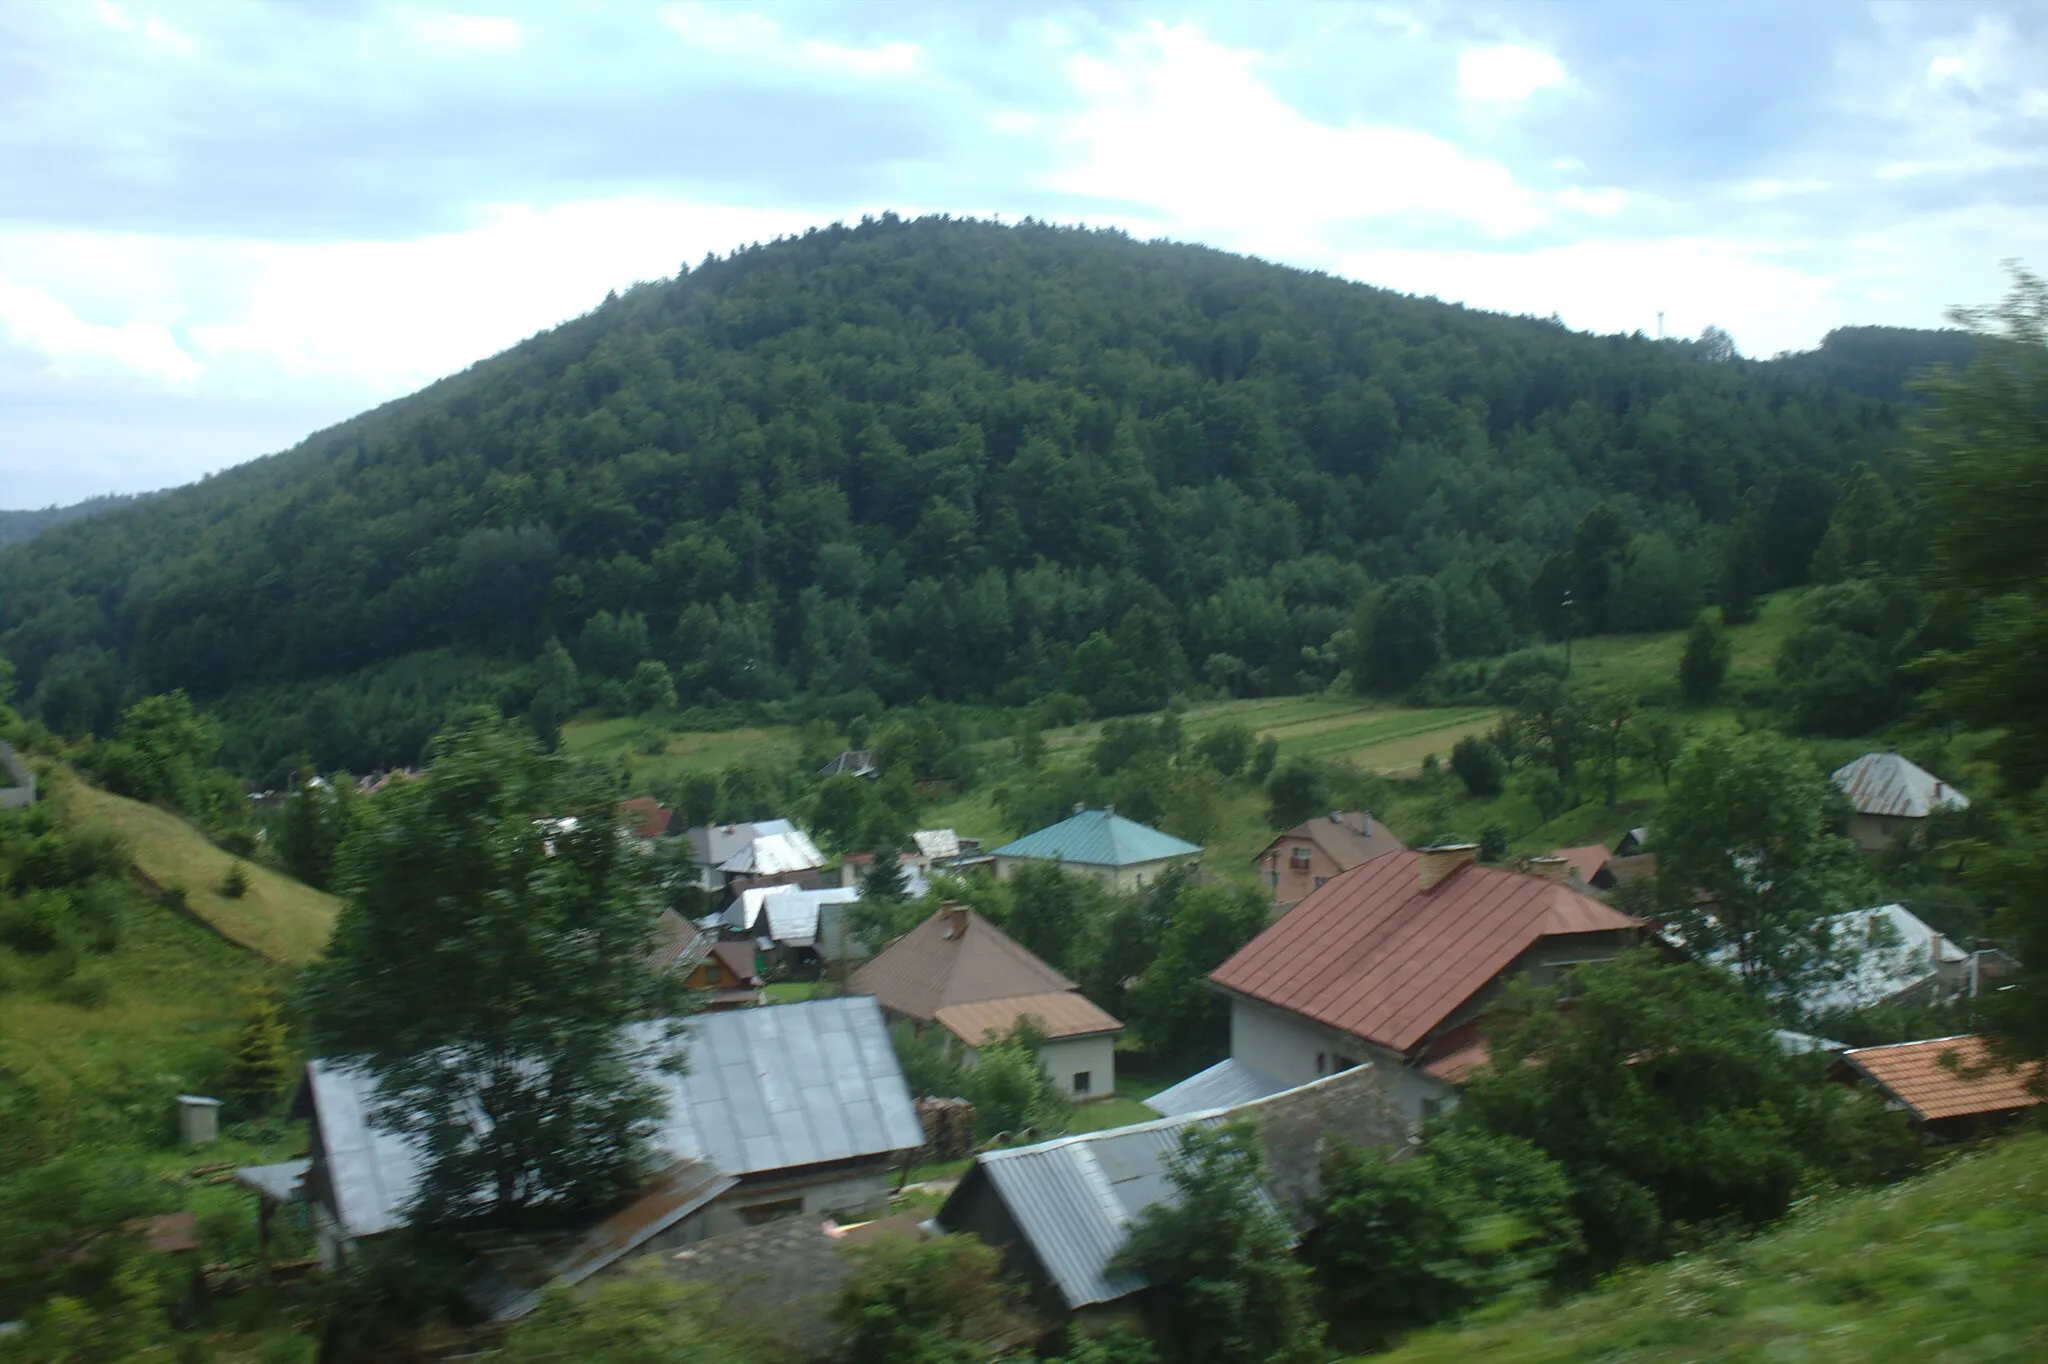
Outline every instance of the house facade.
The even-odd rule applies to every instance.
[[[785,819],[748,823],[700,826],[685,830],[682,836],[689,838],[697,875],[696,885],[721,904],[725,896],[754,886],[789,885],[815,889],[826,860],[809,836]]]
[[[874,996],[889,1019],[942,1028],[964,1049],[969,1065],[990,1036],[1005,1037],[1027,1020],[1046,1039],[1038,1054],[1041,1064],[1069,1097],[1081,1099],[1110,1094],[1115,1088],[1115,1040],[1124,1025],[1078,992],[1078,987],[968,907],[949,903],[858,968],[847,982],[850,992]]]
[[[1918,838],[1927,820],[1936,810],[1965,810],[1971,805],[1967,796],[1897,753],[1869,753],[1832,772],[1832,780],[1842,789],[1854,812],[1849,832],[1864,851],[1880,851],[1899,833]]]
[[[1211,982],[1230,1002],[1231,1059],[1152,1098],[1153,1107],[1168,1112],[1205,1100],[1219,1089],[1290,1088],[1370,1063],[1404,1120],[1416,1127],[1452,1101],[1459,1076],[1485,1059],[1477,1022],[1513,978],[1558,985],[1580,966],[1613,957],[1641,939],[1647,927],[1571,883],[1570,865],[1557,858],[1535,859],[1528,873],[1478,865],[1472,844],[1386,854],[1327,882],[1211,974]]]
[[[1282,834],[1257,855],[1255,861],[1261,880],[1278,906],[1292,906],[1341,873],[1384,854],[1406,848],[1390,829],[1363,811],[1336,812],[1305,822]]]
[[[1204,848],[1116,814],[1113,806],[1093,811],[1077,804],[1071,817],[994,849],[989,855],[999,879],[1009,880],[1024,866],[1049,864],[1092,879],[1109,890],[1127,892],[1144,888],[1175,868],[1198,866]]]

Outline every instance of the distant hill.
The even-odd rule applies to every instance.
[[[1974,333],[1953,329],[1931,330],[1884,327],[1845,327],[1829,332],[1818,349],[1781,356],[1771,362],[1771,368],[1810,381],[1830,384],[1865,397],[1893,403],[1911,396],[1908,384],[1937,364],[1959,369],[1971,364],[1982,342]]]
[[[54,506],[32,510],[0,510],[0,549],[27,540],[52,526],[122,507],[136,501],[137,497],[129,495],[103,495],[63,507]]]
[[[106,725],[125,696],[179,686],[222,704],[237,765],[269,771],[303,749],[328,766],[406,762],[450,706],[482,700],[550,716],[652,660],[667,665],[683,705],[794,696],[1019,700],[1077,690],[1101,711],[1144,709],[1198,677],[1240,696],[1326,686],[1349,661],[1352,615],[1374,581],[1419,574],[1436,580],[1450,653],[1495,653],[1531,631],[1555,586],[1544,570],[1597,502],[1618,512],[1617,572],[1641,553],[1672,589],[1635,629],[1682,624],[1732,519],[1790,509],[1766,542],[1789,576],[1803,573],[1840,473],[1892,444],[1882,405],[1787,366],[1715,359],[1696,345],[1573,333],[1550,321],[1487,314],[1189,245],[1137,242],[1120,233],[891,216],[750,248],[628,293],[455,376],[263,460],[0,551],[0,637],[34,713],[65,730]],[[551,637],[565,642],[579,672],[527,668]]]

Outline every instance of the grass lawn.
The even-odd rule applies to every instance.
[[[2029,1133],[1892,1188],[1824,1198],[1769,1234],[1614,1276],[1598,1289],[1554,1308],[1522,1311],[1418,1335],[1372,1364],[1570,1364],[1591,1359],[1616,1364],[1670,1360],[1800,1361],[1804,1364],[1857,1364],[1872,1360],[2004,1361],[2048,1358],[2048,1137]]]
[[[1136,1099],[1120,1095],[1077,1105],[1069,1129],[1070,1134],[1100,1131],[1150,1121],[1161,1115]]]
[[[110,826],[127,840],[136,868],[159,888],[183,887],[190,911],[229,940],[278,963],[298,965],[310,962],[326,946],[340,903],[332,897],[252,861],[244,861],[249,887],[243,896],[232,899],[220,893],[221,880],[236,859],[207,840],[199,831],[174,814],[70,780],[62,783],[60,795],[73,819]]]
[[[710,732],[664,730],[657,717],[603,717],[588,712],[563,726],[563,747],[580,757],[609,762],[626,762],[639,783],[696,771],[718,772],[744,761],[765,761],[778,765],[795,762],[799,747],[796,728],[785,726],[756,727]]]
[[[765,986],[764,993],[772,1003],[790,1003],[807,1001],[815,997],[819,987],[819,982],[784,982]]]

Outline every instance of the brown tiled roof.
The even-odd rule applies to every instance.
[[[1053,970],[973,910],[959,911],[965,932],[950,933],[955,920],[942,908],[855,971],[848,984],[850,993],[874,995],[886,1011],[931,1022],[947,1006],[1075,990],[1075,983]]]
[[[1118,1031],[1124,1025],[1075,990],[1021,996],[941,1007],[936,1014],[936,1021],[969,1046],[980,1047],[991,1031],[1000,1036],[1008,1035],[1028,1015],[1049,1040]]]
[[[1211,974],[1217,985],[1404,1054],[1542,937],[1640,928],[1643,923],[1568,885],[1492,867],[1466,865],[1427,891],[1420,889],[1417,852],[1391,853],[1329,880]]]
[[[1906,1106],[1922,1121],[2008,1112],[2042,1103],[2042,1096],[2030,1088],[2041,1076],[2040,1062],[2011,1067],[1993,1061],[1986,1039],[1973,1034],[1947,1038],[1849,1050],[1841,1058]]]
[[[755,968],[756,963],[755,950],[750,942],[719,942],[711,946],[709,953],[735,980],[747,985],[757,986],[763,983]]]
[[[1568,862],[1580,881],[1590,884],[1601,869],[1609,864],[1612,855],[1604,845],[1596,844],[1557,850],[1549,855],[1563,859]]]
[[[620,809],[623,821],[631,835],[641,838],[655,838],[666,832],[673,818],[673,813],[651,797],[637,797],[620,802]]]
[[[660,970],[675,965],[685,957],[703,934],[690,922],[672,909],[664,908],[658,916],[653,936],[645,959],[649,969]]]
[[[1258,856],[1261,860],[1279,844],[1290,839],[1304,839],[1314,844],[1342,870],[1347,870],[1390,852],[1403,850],[1405,846],[1384,824],[1374,820],[1366,812],[1340,812],[1334,816],[1324,816],[1304,822],[1273,840]]]

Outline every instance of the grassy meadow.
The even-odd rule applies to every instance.
[[[1927,1361],[2019,1361],[2048,1355],[2048,1137],[2032,1133],[1890,1188],[1820,1199],[1769,1233],[1683,1257],[1667,1264],[1624,1270],[1598,1289],[1555,1307],[1489,1310],[1478,1320],[1417,1335],[1393,1352],[1372,1357],[1376,1364],[1573,1364],[1591,1359],[1616,1364],[1671,1360],[1797,1361],[1801,1364],[1853,1364],[1891,1358]]]
[[[159,889],[182,888],[189,911],[229,940],[273,962],[300,966],[313,960],[327,943],[339,907],[338,900],[252,860],[241,860],[249,885],[239,898],[221,893],[222,879],[237,859],[217,847],[181,817],[157,807],[123,798],[74,780],[64,784],[60,795],[72,820],[111,827],[127,842],[137,870]]]

